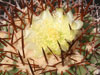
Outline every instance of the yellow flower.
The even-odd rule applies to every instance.
[[[35,53],[34,52],[34,56],[39,57],[37,56],[41,56],[43,55],[42,50],[43,47],[46,53],[50,53],[50,52],[47,47],[47,46],[51,48],[53,52],[54,53],[58,55],[60,55],[61,51],[60,52],[59,45],[57,43],[58,40],[59,42],[60,43],[62,48],[64,51],[68,50],[69,46],[69,45],[65,40],[65,39],[69,42],[70,42],[75,39],[75,37],[79,29],[82,27],[83,23],[83,22],[79,20],[75,21],[74,22],[74,17],[71,11],[70,10],[67,14],[63,14],[64,12],[62,8],[59,8],[52,12],[52,14],[50,13],[48,7],[46,10],[42,12],[39,16],[34,16],[36,15],[32,16],[35,18],[33,18],[31,27],[27,30],[26,31],[25,38],[25,42],[29,43],[33,43],[33,46],[34,44],[37,48],[34,47],[30,49],[33,49]],[[69,28],[71,27],[72,29]]]

